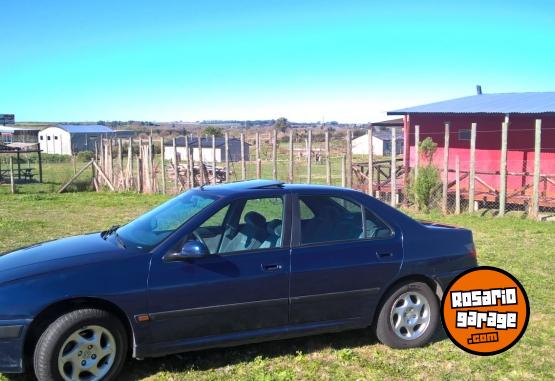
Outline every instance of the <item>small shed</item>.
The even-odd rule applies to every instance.
[[[38,136],[40,148],[43,153],[66,155],[70,155],[82,151],[95,151],[95,142],[97,142],[102,138],[112,137],[114,133],[112,129],[106,126],[100,125],[80,125],[60,124],[53,127],[49,127],[39,132]]]
[[[12,125],[8,126],[4,126],[0,125],[0,142],[5,144],[18,143],[38,143],[38,134],[40,130],[39,128],[28,128],[16,127]]]
[[[437,167],[442,168],[444,146],[445,124],[449,123],[449,180],[454,179],[455,160],[459,156],[461,173],[468,173],[470,162],[471,123],[476,123],[476,146],[475,153],[476,193],[483,193],[483,200],[496,201],[500,185],[501,143],[502,123],[508,122],[507,153],[507,182],[508,202],[526,202],[529,197],[533,180],[534,165],[535,123],[537,119],[541,119],[541,164],[542,200],[555,196],[555,92],[497,93],[483,94],[478,87],[478,94],[424,105],[389,111],[387,115],[404,115],[404,133],[406,144],[404,150],[404,164],[406,172],[415,165],[416,154],[415,143],[415,127],[419,125],[420,141],[429,137],[439,146],[433,159]],[[461,181],[462,194],[464,198],[469,186],[467,177]]]
[[[202,160],[205,162],[213,162],[212,137],[201,138],[200,141],[202,151],[199,150],[199,138],[194,137],[194,138],[182,136],[176,138],[176,148],[179,160],[183,160],[187,157],[186,148],[186,138],[187,140],[187,145],[194,161],[200,161],[200,153],[202,153]],[[234,138],[228,138],[228,144],[229,148],[228,159],[231,162],[237,162],[241,160],[241,143],[240,139]],[[215,162],[220,163],[225,161],[225,138],[215,138]],[[174,153],[173,144],[172,140],[166,140],[164,153],[166,158],[172,158]],[[244,141],[244,152],[245,160],[249,161],[249,144]]]
[[[377,156],[391,156],[391,144],[392,136],[391,129],[396,128],[396,153],[400,155],[403,151],[403,135],[402,131],[403,127],[403,119],[401,118],[373,123],[371,123],[372,131],[372,144],[373,154]],[[368,136],[365,134],[352,140],[352,154],[368,155]]]

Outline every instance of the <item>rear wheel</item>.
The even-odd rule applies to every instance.
[[[63,315],[51,324],[41,336],[36,346],[34,354],[34,368],[36,377],[40,381],[53,380],[76,381],[89,381],[112,380],[116,379],[126,359],[128,342],[125,329],[118,319],[106,311],[95,309],[81,309]]]
[[[379,313],[375,328],[377,338],[383,343],[394,348],[410,348],[422,346],[430,342],[437,329],[439,318],[439,306],[437,298],[429,286],[421,282],[412,282],[401,285],[388,293]]]

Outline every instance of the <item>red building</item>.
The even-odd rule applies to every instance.
[[[458,156],[462,175],[461,185],[463,197],[467,197],[468,185],[468,175],[470,160],[470,132],[472,123],[477,123],[475,159],[476,177],[476,200],[496,201],[500,182],[501,134],[503,121],[508,121],[507,190],[508,203],[528,203],[531,194],[534,168],[535,124],[537,119],[541,120],[540,206],[555,206],[555,92],[525,93],[482,94],[477,95],[392,111],[387,115],[404,115],[404,135],[405,139],[404,160],[405,169],[414,167],[416,155],[415,144],[415,126],[419,125],[420,141],[428,137],[438,144],[438,149],[434,157],[434,162],[438,168],[443,168],[445,123],[449,123],[450,128],[449,141],[449,181],[455,181],[454,167]]]

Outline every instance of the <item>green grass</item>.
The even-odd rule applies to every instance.
[[[555,225],[508,217],[503,219],[471,215],[455,216],[426,215],[422,217],[468,227],[474,231],[480,264],[498,266],[514,274],[525,287],[531,301],[531,317],[527,332],[518,344],[507,352],[493,357],[480,357],[466,354],[445,338],[424,348],[409,350],[392,350],[377,342],[369,330],[363,330],[230,348],[196,352],[142,361],[128,361],[121,380],[304,380],[465,379],[488,380],[493,379],[530,380],[551,379],[555,370],[555,284],[553,279],[555,236]],[[150,196],[130,194],[89,193],[45,194],[0,194],[0,251],[10,250],[23,245],[73,234],[98,230],[117,223],[122,223],[167,199],[163,196]],[[0,375],[0,381],[6,381],[8,377]],[[23,377],[11,377],[19,381]]]

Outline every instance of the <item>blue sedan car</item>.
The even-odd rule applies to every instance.
[[[417,347],[428,343],[436,331],[439,319],[438,303],[448,282],[459,273],[477,265],[472,233],[466,229],[418,222],[374,198],[354,190],[326,186],[288,185],[273,181],[260,180],[197,188],[178,196],[122,227],[113,227],[105,231],[38,244],[0,256],[0,372],[16,373],[32,369],[38,380],[115,380],[127,357],[142,358],[213,347],[226,346],[372,326],[380,342],[395,348]]]

